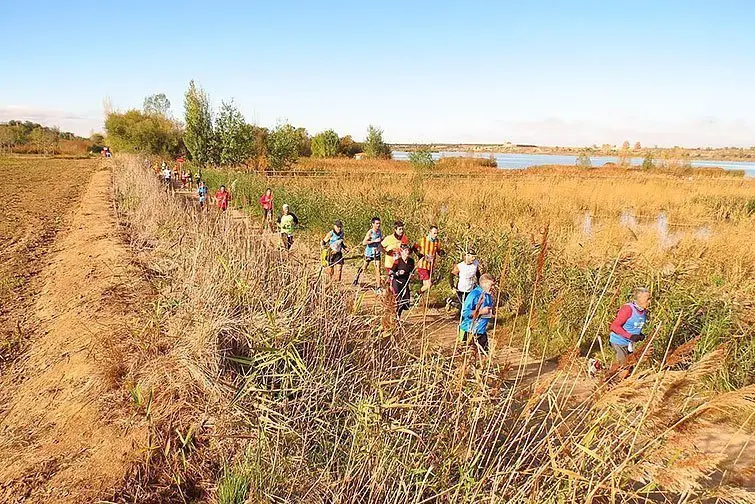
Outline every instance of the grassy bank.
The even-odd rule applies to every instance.
[[[418,326],[406,332],[383,328],[379,320],[358,311],[350,294],[327,288],[311,264],[282,259],[273,245],[246,235],[229,220],[205,218],[161,189],[157,179],[130,159],[119,159],[113,176],[117,208],[144,268],[158,293],[148,321],[123,344],[124,386],[131,390],[131,405],[153,432],[143,463],[127,486],[132,497],[216,498],[220,503],[263,502],[596,502],[699,501],[716,496],[723,502],[754,501],[731,472],[718,485],[706,479],[726,466],[724,455],[701,453],[688,439],[709,423],[747,427],[753,411],[753,387],[713,394],[703,385],[725,365],[729,350],[720,346],[688,367],[690,346],[639,367],[633,376],[614,388],[597,387],[579,398],[572,393],[578,382],[577,360],[564,359],[561,371],[529,388],[521,386],[522,369],[517,366],[501,368],[462,352],[452,355],[426,350]],[[335,215],[346,219],[347,232],[356,232],[375,209],[365,204],[385,198],[385,211],[405,201],[367,191],[362,204],[338,195],[355,189],[350,178],[316,190],[289,183],[279,189],[277,202],[288,200],[313,232]],[[506,282],[528,278],[539,254],[519,232],[499,235],[491,230],[488,241],[475,237],[486,255],[502,242],[506,248],[498,264],[509,271]],[[517,295],[550,296],[558,265],[551,262],[541,268],[543,283],[523,285]],[[256,196],[267,181],[234,175],[236,195]],[[601,286],[616,268],[606,266],[587,276],[596,307]],[[424,223],[432,198],[419,202],[413,227]],[[580,315],[584,321],[595,317],[583,301]],[[444,230],[466,229],[455,221],[448,217]],[[226,174],[208,174],[215,184]],[[533,318],[533,334],[541,322]]]

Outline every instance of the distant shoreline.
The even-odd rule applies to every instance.
[[[584,152],[591,156],[621,156],[623,149],[619,146],[565,147],[540,146],[516,144],[389,144],[390,148],[397,151],[413,151],[426,149],[434,152],[441,151],[453,151],[473,153],[492,153],[555,155],[578,155]],[[673,159],[688,158],[692,160],[731,161],[755,161],[755,147],[745,148],[689,148],[673,147],[669,148],[651,147],[641,147],[637,149],[631,147],[623,152],[629,157],[645,157],[649,152],[654,159]]]

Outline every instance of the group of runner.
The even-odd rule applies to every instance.
[[[394,221],[392,234],[384,235],[380,217],[371,218],[370,226],[360,243],[363,248],[363,254],[352,284],[359,287],[361,274],[374,270],[374,291],[381,295],[386,287],[395,299],[396,315],[398,320],[412,305],[410,282],[415,277],[422,283],[415,304],[431,289],[439,260],[445,253],[439,241],[439,228],[435,225],[429,226],[427,234],[415,243],[411,242],[405,232],[405,224],[400,221]],[[495,311],[492,293],[496,278],[489,274],[483,274],[474,249],[468,248],[464,253],[464,259],[454,265],[449,274],[449,282],[456,295],[446,301],[446,307],[457,306],[460,311],[460,336],[463,341],[474,339],[482,351],[488,352],[487,326]],[[349,247],[346,242],[343,221],[336,219],[329,230],[320,241],[322,266],[331,280],[337,283],[341,283],[344,264]],[[278,223],[283,248],[289,250],[293,243],[293,231],[299,220],[284,203]],[[272,227],[273,201],[272,189],[268,188],[259,200],[262,211],[264,227]]]
[[[427,234],[413,244],[406,235],[404,222],[394,221],[392,234],[384,235],[380,217],[372,217],[369,228],[360,243],[363,248],[361,260],[353,281],[353,286],[359,286],[362,273],[366,273],[372,268],[374,272],[374,292],[381,295],[387,287],[395,300],[396,316],[398,320],[412,305],[411,280],[416,277],[421,283],[415,304],[431,289],[439,260],[446,255],[439,240],[439,228],[435,225],[429,226]],[[446,308],[457,307],[460,312],[459,332],[461,341],[473,340],[484,353],[488,351],[488,323],[494,316],[495,304],[492,292],[497,280],[490,274],[483,273],[474,248],[468,247],[463,252],[462,260],[452,265],[447,279],[455,294],[446,300]],[[610,327],[610,343],[615,351],[618,363],[625,363],[634,350],[634,346],[646,338],[643,332],[651,299],[650,290],[640,287],[635,290],[631,301],[622,306]],[[290,251],[294,242],[294,232],[300,221],[287,204],[282,205],[280,214],[274,219],[274,199],[272,189],[268,187],[259,200],[262,213],[263,229],[274,232],[276,222],[283,251]],[[322,266],[331,280],[340,283],[347,251],[343,222],[337,218],[320,242]],[[176,180],[181,181],[181,187],[192,189],[192,180],[196,185],[200,208],[206,210],[208,206],[209,188],[198,172],[195,178],[189,169],[185,170],[177,162],[172,171],[164,160],[160,172],[161,179],[172,189]],[[222,212],[227,211],[232,196],[223,184],[214,194],[215,205]]]

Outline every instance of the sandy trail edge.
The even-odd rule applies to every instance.
[[[117,224],[111,212],[110,170],[101,170],[94,173],[68,230],[58,237],[51,263],[41,274],[44,286],[36,303],[34,317],[39,319],[41,329],[20,366],[15,383],[3,383],[9,400],[0,413],[0,502],[93,502],[121,483],[130,463],[138,458],[138,447],[144,445],[145,434],[129,428],[126,420],[117,425],[115,407],[106,414],[106,385],[102,377],[106,364],[100,356],[114,338],[122,337],[127,321],[135,314],[122,293],[134,291],[140,276],[129,263],[129,253],[119,240]]]

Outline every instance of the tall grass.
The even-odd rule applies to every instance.
[[[500,367],[460,348],[457,352],[426,351],[421,327],[383,328],[378,315],[361,311],[352,294],[326,287],[314,266],[303,258],[280,256],[273,241],[247,234],[229,219],[200,216],[182,201],[166,195],[152,175],[129,158],[120,158],[113,174],[117,209],[158,293],[152,316],[127,343],[128,379],[154,392],[147,421],[151,434],[145,460],[127,486],[139,489],[142,500],[214,496],[220,502],[240,502],[248,481],[248,501],[255,502],[670,502],[696,502],[715,497],[721,502],[755,502],[730,476],[713,485],[708,479],[725,465],[723,454],[701,454],[688,439],[710,421],[750,429],[755,412],[754,386],[716,395],[700,384],[716,374],[727,358],[728,346],[717,346],[686,370],[672,370],[665,364],[685,361],[675,353],[637,367],[634,374],[617,386],[592,385],[579,392],[581,360],[573,357],[562,362],[561,371],[526,385],[524,364]],[[530,299],[546,294],[547,286],[539,286]],[[596,315],[582,312],[588,322]]]
[[[529,337],[534,350],[555,357],[580,344],[583,353],[599,349],[606,343],[608,324],[635,285],[651,286],[654,297],[651,325],[660,329],[656,343],[659,354],[670,342],[673,348],[700,335],[703,339],[699,356],[724,341],[732,344],[731,360],[715,379],[727,390],[752,383],[755,372],[755,306],[751,301],[755,292],[755,253],[749,237],[755,235],[755,214],[749,211],[755,181],[729,179],[698,181],[625,169],[586,175],[551,168],[513,174],[484,172],[471,177],[440,171],[435,178],[423,174],[419,189],[406,162],[317,161],[328,178],[288,177],[267,179],[258,175],[215,171],[207,172],[211,185],[227,184],[235,187],[236,201],[255,217],[257,199],[268,185],[274,188],[277,203],[289,202],[310,235],[320,237],[337,217],[344,222],[347,241],[358,242],[373,215],[381,216],[387,233],[394,218],[405,221],[410,238],[419,239],[430,224],[439,224],[446,249],[452,252],[440,266],[444,275],[468,245],[474,245],[485,268],[497,274],[508,264],[501,286],[505,293],[505,323],[530,309],[541,230],[549,226],[548,254],[544,258],[540,293],[534,300]],[[437,303],[451,294],[445,282],[439,282],[432,295]],[[525,337],[521,327],[510,336],[522,343]],[[683,320],[672,337],[671,329],[680,313]],[[668,229],[658,227],[663,215],[668,219]],[[611,360],[611,352],[600,351],[603,360]],[[621,224],[624,215],[630,215],[633,223]],[[587,232],[581,220],[588,218],[591,224]]]

